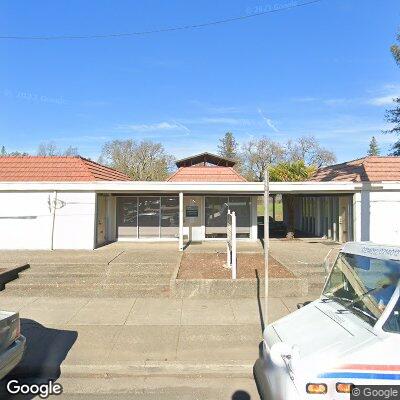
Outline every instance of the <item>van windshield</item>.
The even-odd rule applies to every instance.
[[[356,314],[370,324],[374,325],[381,315],[391,298],[399,282],[400,274],[400,261],[377,259],[354,254],[344,253],[340,253],[331,273],[323,294],[328,297],[334,299],[339,302],[350,311]]]

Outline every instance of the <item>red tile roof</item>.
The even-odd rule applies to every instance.
[[[0,158],[0,181],[21,181],[26,182],[37,181],[104,181],[119,180],[124,181],[131,180],[128,176],[118,171],[82,157],[42,156],[5,156]]]
[[[178,182],[244,182],[247,180],[231,167],[209,166],[192,166],[190,167],[183,167],[179,168],[176,172],[167,179],[167,181]]]
[[[312,181],[348,181],[355,182],[368,181],[372,182],[393,181],[400,181],[400,157],[378,156],[370,156],[343,163],[321,168],[309,179]]]

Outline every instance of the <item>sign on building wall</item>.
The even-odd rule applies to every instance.
[[[186,206],[186,217],[189,218],[197,218],[199,214],[198,206],[196,205],[190,205]]]

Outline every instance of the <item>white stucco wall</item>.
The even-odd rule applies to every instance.
[[[51,243],[52,217],[49,203],[52,197],[52,192],[2,192],[0,195],[0,249],[50,249]]]
[[[380,192],[366,190],[355,194],[353,203],[354,213],[355,241],[371,241],[384,244],[400,245],[400,192],[390,191],[382,191]]]
[[[379,243],[396,245],[400,245],[400,192],[370,192],[370,219],[369,223],[370,227],[370,240]]]
[[[95,244],[96,196],[95,192],[62,192],[57,194],[57,205],[54,230],[54,249],[93,249]]]
[[[54,192],[0,192],[0,249],[51,249],[52,240]],[[57,194],[58,200],[58,206],[54,223],[54,230],[53,241],[54,249],[92,249],[94,244],[95,220],[95,192],[62,192]]]
[[[114,187],[118,187],[136,188],[137,183],[111,183],[60,184],[56,183],[0,183],[0,249],[50,249],[53,237],[53,249],[94,249],[96,229],[96,197],[95,188],[104,186],[110,194]],[[341,186],[332,182],[321,185],[309,185],[313,189],[318,188],[318,194],[327,194],[330,187],[336,188],[337,192],[343,192],[344,188],[361,190],[356,192],[353,199],[354,211],[354,241],[369,240],[382,243],[400,245],[400,186],[396,183],[370,184],[355,188],[356,184]],[[108,209],[109,224],[107,228],[107,240],[113,240],[115,233],[115,199],[111,198]],[[257,228],[256,215],[256,194],[252,199],[252,217],[251,239],[256,237]],[[58,189],[58,207],[56,212],[53,236],[52,230],[53,224],[52,207],[54,195],[53,189]],[[158,186],[170,188],[166,183],[140,183],[153,189]],[[262,195],[262,186],[254,188],[258,195]],[[297,183],[284,184],[290,186],[294,191],[298,187]],[[311,188],[300,186],[304,192]],[[218,186],[214,190],[223,190]],[[239,192],[243,186],[237,186]],[[277,186],[276,191],[282,188]]]

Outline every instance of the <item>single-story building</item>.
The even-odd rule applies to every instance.
[[[180,250],[186,241],[223,240],[226,236],[226,215],[228,208],[237,213],[237,235],[240,240],[257,240],[257,199],[264,194],[263,182],[248,182],[234,168],[235,162],[209,153],[203,153],[177,161],[178,170],[163,182],[143,182],[133,181],[123,173],[81,157],[0,157],[0,249],[92,249],[112,241],[177,241]],[[309,235],[324,237],[343,242],[349,240],[370,240],[400,245],[400,157],[367,157],[361,159],[320,169],[311,180],[303,182],[271,182],[270,187],[271,196],[283,195],[283,219],[287,224],[292,217],[296,229]]]

